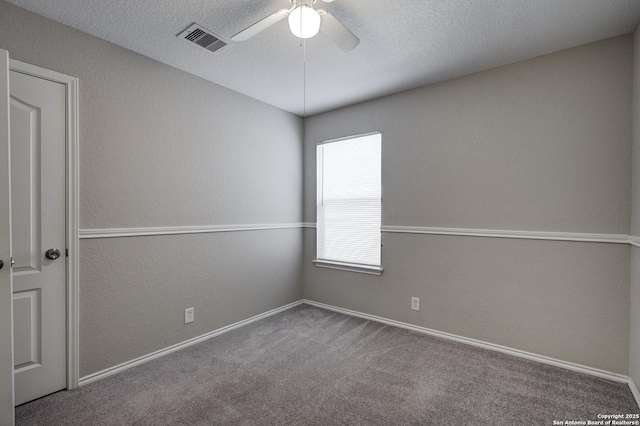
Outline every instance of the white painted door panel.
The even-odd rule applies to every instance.
[[[9,136],[9,58],[7,51],[0,49],[0,259],[5,264],[0,271],[0,425],[14,425],[14,392],[12,320],[12,283],[10,266],[11,230],[10,205]]]
[[[12,248],[15,262],[13,269],[13,313],[15,385],[15,405],[20,404],[62,389],[66,387],[66,316],[65,200],[65,113],[66,99],[65,87],[61,84],[17,72],[11,70],[10,79]],[[62,256],[55,260],[46,259],[45,252],[51,248],[60,250]]]

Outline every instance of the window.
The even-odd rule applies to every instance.
[[[313,262],[319,266],[381,275],[380,258],[381,236],[380,232],[381,220],[381,133],[374,133],[325,142],[317,145],[317,259]]]

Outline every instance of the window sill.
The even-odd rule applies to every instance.
[[[345,271],[361,273],[380,276],[384,269],[380,266],[375,266],[363,265],[347,263],[324,260],[316,260],[311,261],[316,265],[314,266]]]

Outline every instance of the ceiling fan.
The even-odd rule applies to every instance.
[[[331,39],[342,51],[347,52],[352,50],[358,45],[360,40],[348,29],[330,13],[324,10],[317,10],[313,7],[317,0],[290,0],[293,6],[288,9],[282,9],[272,14],[234,35],[231,39],[234,41],[243,41],[247,40],[285,18],[288,17],[289,26],[292,33],[299,38],[311,38],[321,31]],[[332,2],[335,0],[322,0],[325,2]]]

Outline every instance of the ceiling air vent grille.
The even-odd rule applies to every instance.
[[[212,52],[216,52],[229,44],[218,37],[199,25],[194,23],[185,30],[179,34],[177,36],[194,43]]]

